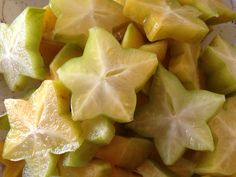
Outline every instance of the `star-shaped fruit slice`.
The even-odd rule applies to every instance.
[[[3,73],[5,79],[10,89],[14,91],[25,87],[25,82],[28,77],[41,80],[45,79],[45,72],[44,67],[43,60],[40,54],[39,49],[43,28],[44,13],[45,11],[44,9],[32,8],[29,7],[24,10],[15,20],[11,25],[0,23],[0,73]]]
[[[58,18],[56,23],[54,33],[55,35],[55,39],[68,42],[68,41],[80,43],[80,44],[84,42],[88,35],[88,30],[93,27],[96,26],[102,27],[111,32],[113,28],[129,21],[122,13],[122,6],[115,2],[111,0],[70,0],[69,4],[67,0],[50,0],[50,6]]]
[[[6,99],[4,102],[8,115],[11,128],[7,136],[4,147],[3,156],[4,158],[17,161],[18,160],[30,158],[42,153],[46,153],[61,154],[70,151],[74,151],[82,144],[78,127],[74,123],[67,115],[68,111],[67,107],[69,98],[69,93],[59,82],[46,80],[42,84],[33,94],[28,101],[17,99]]]
[[[216,149],[212,152],[206,152],[202,154],[201,159],[198,165],[195,170],[198,174],[207,174],[215,176],[215,175],[220,176],[228,176],[236,173],[235,165],[236,155],[236,114],[235,106],[236,102],[236,95],[227,99],[225,104],[223,108],[219,114],[217,114],[215,118],[210,121],[209,125],[215,137],[216,143]]]
[[[136,22],[143,25],[147,37],[151,42],[155,41],[169,38],[185,42],[192,42],[201,41],[209,31],[207,26],[202,20],[198,18],[199,12],[195,9],[188,7],[183,7],[175,0],[126,0],[123,11],[124,15]]]
[[[139,91],[148,80],[155,72],[158,62],[155,54],[136,49],[123,49],[115,38],[107,31],[99,27],[95,27],[90,29],[89,37],[82,57],[72,59],[67,62],[57,71],[59,78],[67,88],[69,88],[72,92],[72,99],[71,104],[72,116],[74,120],[80,120],[91,119],[99,116],[100,115],[104,115],[118,122],[128,122],[132,121],[136,103],[136,91]]]
[[[176,77],[161,66],[159,66],[153,82],[151,88],[149,96],[150,100],[148,104],[136,111],[134,122],[133,120],[128,126],[141,135],[147,137],[153,138],[157,149],[161,157],[165,164],[171,165],[179,159],[184,152],[186,148],[202,151],[209,150],[214,150],[214,143],[210,129],[207,124],[207,121],[216,114],[223,104],[225,100],[225,96],[206,91],[187,91]]]

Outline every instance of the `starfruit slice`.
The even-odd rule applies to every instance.
[[[112,35],[112,34],[103,29],[98,27],[90,28],[90,34],[82,57],[73,59],[67,62],[57,71],[59,78],[67,88],[71,90],[72,94],[71,108],[72,112],[72,116],[74,120],[82,120],[95,118],[101,115],[104,115],[118,122],[127,122],[132,121],[136,103],[136,92],[140,90],[148,79],[152,76],[156,69],[158,62],[154,53],[146,52],[136,49],[122,49],[120,45]]]
[[[0,35],[1,33],[0,42],[0,73],[2,73],[10,89],[14,91],[24,88],[26,85],[25,83],[28,77],[41,80],[45,79],[45,73],[43,61],[39,51],[40,42],[42,34],[43,29],[44,9],[41,9],[28,7],[17,17],[11,25],[0,23]]]
[[[207,26],[202,20],[198,18],[199,12],[195,10],[190,9],[186,7],[182,7],[176,0],[126,0],[123,11],[124,15],[130,18],[134,21],[138,23],[143,25],[147,37],[151,42],[155,41],[170,38],[180,41],[187,42],[194,42],[201,41],[209,31]]]
[[[208,174],[214,176],[227,176],[231,175],[236,174],[235,164],[236,156],[236,143],[235,138],[236,134],[235,130],[236,126],[236,112],[235,108],[236,100],[236,96],[234,95],[226,100],[226,102],[223,108],[219,114],[217,114],[215,118],[210,121],[209,125],[215,137],[216,149],[212,152],[206,152],[201,155],[201,159],[196,168],[195,172],[199,174]]]
[[[81,145],[82,139],[78,128],[68,115],[69,110],[68,106],[69,96],[68,90],[63,87],[61,83],[55,81],[46,80],[42,84],[32,95],[29,100],[13,99],[7,99],[4,101],[8,116],[11,128],[7,136],[4,147],[3,157],[7,159],[14,160],[28,159],[39,154],[46,153],[62,154],[69,151],[74,151]]]
[[[215,92],[224,94],[228,94],[233,92],[236,91],[236,61],[235,57],[236,53],[236,46],[232,45],[225,40],[220,36],[219,35],[215,37],[215,38],[207,48],[204,52],[200,60],[200,66],[204,72],[206,77],[206,84],[208,89]]]
[[[155,145],[162,159],[166,165],[172,165],[182,156],[186,148],[202,151],[208,150],[213,151],[214,149],[214,144],[211,132],[206,122],[215,115],[222,106],[225,100],[225,96],[202,90],[191,91],[187,91],[173,74],[169,72],[163,67],[159,65],[150,90],[149,99],[150,100],[148,104],[136,111],[134,122],[129,123],[130,128],[143,136],[149,137],[154,139]]]

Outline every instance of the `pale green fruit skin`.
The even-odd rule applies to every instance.
[[[236,66],[232,63],[227,63],[226,58],[229,55],[226,53],[222,55],[218,53],[219,48],[226,46],[228,46],[229,50],[231,50],[232,54],[230,55],[233,55],[234,50],[236,53],[236,47],[230,44],[219,36],[217,36],[207,48],[201,57],[200,62],[200,66],[204,72],[206,77],[206,80],[207,88],[212,91],[219,93],[225,94],[229,94],[235,91],[236,91],[236,76],[234,72],[233,74],[231,67],[235,67]]]

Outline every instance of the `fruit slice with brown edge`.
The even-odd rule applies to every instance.
[[[136,104],[136,92],[138,92],[155,72],[158,62],[155,54],[136,49],[123,49],[111,33],[99,27],[90,28],[90,35],[82,57],[75,58],[67,62],[57,71],[59,78],[67,88],[71,90],[72,94],[71,107],[73,120],[81,120],[92,119],[102,115],[106,116],[118,122],[129,122],[133,120],[133,116]]]
[[[0,42],[0,73],[3,73],[5,79],[10,89],[14,91],[25,88],[27,79],[32,78],[41,80],[45,79],[45,71],[44,67],[43,60],[40,54],[39,49],[43,28],[43,22],[45,10],[41,9],[28,7],[17,17],[11,25],[0,23],[0,31],[1,35]]]
[[[163,161],[167,165],[172,165],[182,156],[186,148],[201,151],[207,151],[205,150],[214,151],[214,144],[211,132],[207,124],[207,121],[214,116],[215,116],[222,106],[225,100],[224,95],[216,94],[212,92],[200,90],[188,91],[184,88],[179,80],[170,72],[160,65],[159,65],[152,84],[149,94],[149,103],[136,111],[135,117],[133,122],[129,123],[130,128],[140,135],[154,139],[155,145]]]
[[[236,143],[235,139],[236,133],[235,134],[236,122],[236,118],[235,114],[236,112],[235,108],[236,100],[236,95],[228,98],[223,108],[219,114],[208,123],[212,131],[215,138],[215,142],[216,146],[215,150],[212,152],[206,152],[201,155],[200,160],[197,167],[196,166],[195,172],[199,174],[208,174],[214,176],[228,176],[232,175],[236,173],[235,165],[236,155]]]
[[[144,161],[149,155],[152,149],[152,143],[148,140],[140,138],[127,138],[119,136],[114,137],[114,138],[109,145],[105,146],[102,148],[97,152],[96,157],[110,162],[112,165],[116,165],[127,169],[134,169]]]
[[[17,161],[18,160],[30,158],[38,154],[50,152],[56,154],[62,154],[66,152],[75,151],[81,144],[83,140],[81,137],[79,129],[68,115],[69,113],[69,98],[70,94],[66,88],[59,82],[55,81],[46,80],[41,85],[32,95],[29,100],[13,99],[6,99],[4,102],[8,115],[11,128],[7,136],[4,147],[3,156],[4,158]]]
[[[81,56],[82,52],[81,48],[75,44],[66,44],[61,50],[55,57],[51,64],[50,65],[50,70],[51,74],[54,79],[58,79],[57,71],[64,63],[73,58]]]
[[[211,43],[206,49],[202,55],[200,61],[200,66],[204,72],[206,79],[206,84],[208,89],[215,92],[224,94],[228,94],[233,92],[236,91],[236,74],[235,70],[236,66],[235,58],[236,52],[236,46],[232,45],[225,40],[220,36],[216,36],[214,40]]]
[[[176,42],[173,41],[170,46],[170,56],[169,67],[168,67],[171,72],[175,74],[182,83],[186,89],[190,89],[191,90],[196,89],[200,89],[199,73],[198,68],[198,61],[200,54],[201,49],[200,44],[196,43],[192,44],[188,43],[184,43],[175,41]]]
[[[199,42],[205,37],[209,30],[205,23],[197,17],[199,15],[199,11],[193,10],[193,8],[189,9],[189,7],[183,7],[175,0],[126,0],[123,11],[124,15],[125,15],[134,21],[138,23],[143,25],[147,37],[151,42],[155,41],[169,38],[174,39],[178,41],[189,42]]]

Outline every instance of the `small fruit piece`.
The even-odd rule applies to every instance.
[[[173,173],[166,168],[159,165],[150,160],[147,160],[145,161],[138,167],[136,171],[141,175],[143,176],[141,177],[176,177],[177,175]]]
[[[138,23],[143,25],[147,37],[151,42],[155,41],[169,38],[174,39],[178,41],[189,42],[198,42],[202,40],[208,32],[209,30],[205,23],[197,17],[200,13],[198,11],[181,6],[176,0],[132,0],[126,0],[123,11],[124,15],[130,18],[134,21]]]
[[[172,42],[171,46],[170,47],[170,55],[169,70],[173,73],[175,74],[185,87],[187,89],[193,90],[194,89],[200,89],[199,73],[198,68],[198,60],[200,55],[200,51],[201,49],[200,44],[196,43],[194,44],[178,42]]]
[[[112,121],[107,118],[102,116],[89,120],[85,120],[81,122],[81,130],[84,138],[89,141],[93,143],[98,144],[104,145],[105,144],[109,144],[113,138],[115,134],[115,129]]]
[[[88,165],[81,167],[66,167],[61,164],[59,166],[60,175],[63,177],[110,177],[111,173],[111,166],[109,163],[99,160],[92,160]]]
[[[152,143],[149,141],[145,139],[137,138],[127,138],[118,136],[114,137],[114,138],[109,145],[105,146],[102,148],[97,152],[96,157],[110,162],[112,165],[116,165],[127,169],[134,169],[139,165],[147,158],[151,151],[152,147]]]
[[[208,123],[212,131],[213,135],[215,135],[215,141],[216,147],[213,152],[206,152],[201,155],[200,160],[197,167],[196,166],[195,172],[199,174],[208,174],[214,176],[228,176],[232,175],[236,173],[235,165],[236,157],[236,138],[235,140],[236,134],[235,130],[236,128],[236,111],[235,107],[236,101],[236,95],[228,98],[223,108],[220,113],[216,115],[217,116]]]
[[[125,33],[121,45],[124,48],[138,48],[144,44],[145,44],[145,39],[142,34],[135,26],[132,22],[131,24],[129,24]]]
[[[200,61],[200,66],[204,72],[206,77],[206,80],[207,88],[212,91],[219,93],[225,94],[229,94],[235,91],[236,91],[236,58],[235,60],[236,52],[236,46],[232,45],[225,40],[221,37],[220,36],[216,36],[215,38],[207,48],[202,55]]]
[[[24,10],[14,21],[11,25],[0,23],[0,31],[1,35],[0,40],[0,73],[3,73],[5,79],[10,89],[14,91],[25,88],[26,84],[25,83],[28,77],[41,80],[45,79],[45,71],[44,67],[43,60],[40,54],[39,49],[43,28],[44,9],[32,8],[29,7]]]
[[[64,63],[73,58],[78,57],[82,55],[82,51],[80,47],[79,47],[75,44],[66,44],[61,50],[55,57],[51,64],[50,65],[50,70],[53,78],[56,79],[58,78],[57,72],[58,68],[60,68]]]
[[[128,122],[132,121],[136,103],[136,92],[140,90],[148,79],[152,76],[156,69],[158,62],[154,53],[146,52],[136,49],[123,49],[118,42],[112,35],[112,34],[103,29],[98,27],[90,28],[90,34],[82,57],[73,59],[67,62],[57,71],[59,78],[67,88],[71,90],[72,94],[71,107],[73,120],[81,120],[92,119],[102,115],[106,116],[118,122]]]
[[[64,166],[75,167],[80,167],[88,164],[92,159],[93,158],[100,147],[99,145],[92,143],[88,141],[84,141],[82,145],[75,151],[74,152],[70,152],[66,154],[65,155],[63,163]]]
[[[182,156],[186,148],[201,151],[210,150],[210,151],[214,150],[214,144],[210,129],[207,124],[207,121],[217,113],[222,106],[225,100],[225,96],[202,90],[191,91],[187,91],[173,74],[169,72],[163,67],[159,65],[149,93],[149,103],[136,111],[134,121],[128,125],[131,129],[143,136],[153,138],[157,149],[162,159],[166,165],[172,165]]]
[[[130,171],[115,167],[112,168],[112,173],[111,177],[141,177],[141,176]]]
[[[78,128],[67,115],[69,112],[68,104],[69,98],[69,91],[63,87],[61,83],[47,80],[43,82],[41,86],[34,92],[28,101],[17,99],[7,99],[4,101],[8,116],[11,128],[7,136],[4,147],[3,157],[7,159],[16,160],[26,159],[42,153],[46,153],[50,152],[56,154],[61,154],[67,152],[76,150],[80,145],[82,141]]]

